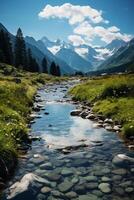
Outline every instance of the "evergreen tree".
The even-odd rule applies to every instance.
[[[17,67],[21,66],[24,68],[22,69],[27,69],[27,61],[26,48],[25,43],[21,29],[19,28],[16,35],[15,44],[15,66]]]
[[[28,50],[27,56],[28,54],[27,59],[28,57],[28,65],[27,70],[33,72],[38,72],[39,70],[39,66],[36,60],[36,59],[33,58],[32,53],[30,47]]]
[[[10,40],[10,38],[7,32],[6,34],[2,29],[0,32],[0,61],[3,62],[10,64],[14,63],[13,62],[13,57],[12,46]]]
[[[57,74],[57,68],[55,62],[52,62],[50,68],[50,74],[56,76]]]
[[[61,76],[61,73],[59,65],[57,65],[57,71],[56,75],[59,76]]]
[[[42,61],[42,68],[44,73],[48,73],[47,61],[48,60],[44,57]]]

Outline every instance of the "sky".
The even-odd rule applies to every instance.
[[[37,40],[45,36],[51,40],[55,40],[58,38],[65,41],[69,41],[76,46],[83,44],[89,44],[93,46],[100,46],[105,45],[109,43],[115,39],[122,39],[128,42],[134,35],[134,28],[133,24],[134,14],[134,0],[67,0],[69,1],[61,0],[0,0],[0,21],[11,33],[15,34],[19,26],[22,30],[25,35],[32,36]]]

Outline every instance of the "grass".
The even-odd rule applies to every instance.
[[[25,72],[21,70],[17,70],[15,67],[5,64],[0,63],[0,155],[2,155],[2,152],[10,151],[16,154],[17,154],[17,145],[23,141],[26,140],[28,131],[27,125],[28,123],[29,115],[32,109],[33,102],[33,98],[38,88],[46,83],[51,82],[62,81],[67,79],[66,77],[62,77],[62,78],[50,76],[45,74],[33,73]]]
[[[134,75],[132,74],[127,74],[125,75],[114,75],[103,77],[97,77],[90,80],[86,80],[81,84],[76,86],[70,90],[70,94],[72,94],[74,99],[76,100],[85,101],[85,100],[89,102],[93,105],[93,111],[97,113],[113,119],[115,121],[116,121],[120,122],[123,126],[122,132],[125,137],[128,138],[133,135],[134,137]]]

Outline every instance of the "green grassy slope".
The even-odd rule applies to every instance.
[[[118,121],[123,125],[123,130],[124,136],[128,137],[132,135],[134,135],[134,75],[130,74],[132,75],[115,75],[104,77],[95,78],[91,80],[88,80],[81,84],[72,88],[70,92],[73,96],[74,99],[82,101],[86,100],[87,101],[92,103],[93,107],[93,111],[106,117],[111,117],[113,120]]]

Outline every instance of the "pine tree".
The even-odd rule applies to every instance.
[[[26,48],[25,43],[21,29],[19,28],[16,35],[15,46],[15,66],[18,67],[22,66],[24,70],[25,69],[27,68],[27,61]]]
[[[42,68],[44,73],[48,73],[47,61],[48,60],[44,57],[42,61]]]
[[[57,74],[57,68],[54,62],[52,62],[50,68],[50,74],[56,76]]]
[[[39,70],[39,66],[35,58],[33,58],[32,53],[30,47],[28,50],[27,56],[28,54],[27,59],[28,57],[28,62],[27,66],[28,64],[27,70],[33,72],[38,72]]]
[[[0,32],[0,61],[3,62],[10,64],[13,64],[13,57],[12,46],[10,40],[10,38],[7,32],[6,34],[2,29]]]
[[[59,65],[57,65],[57,71],[56,75],[59,76],[61,76],[61,73]]]

